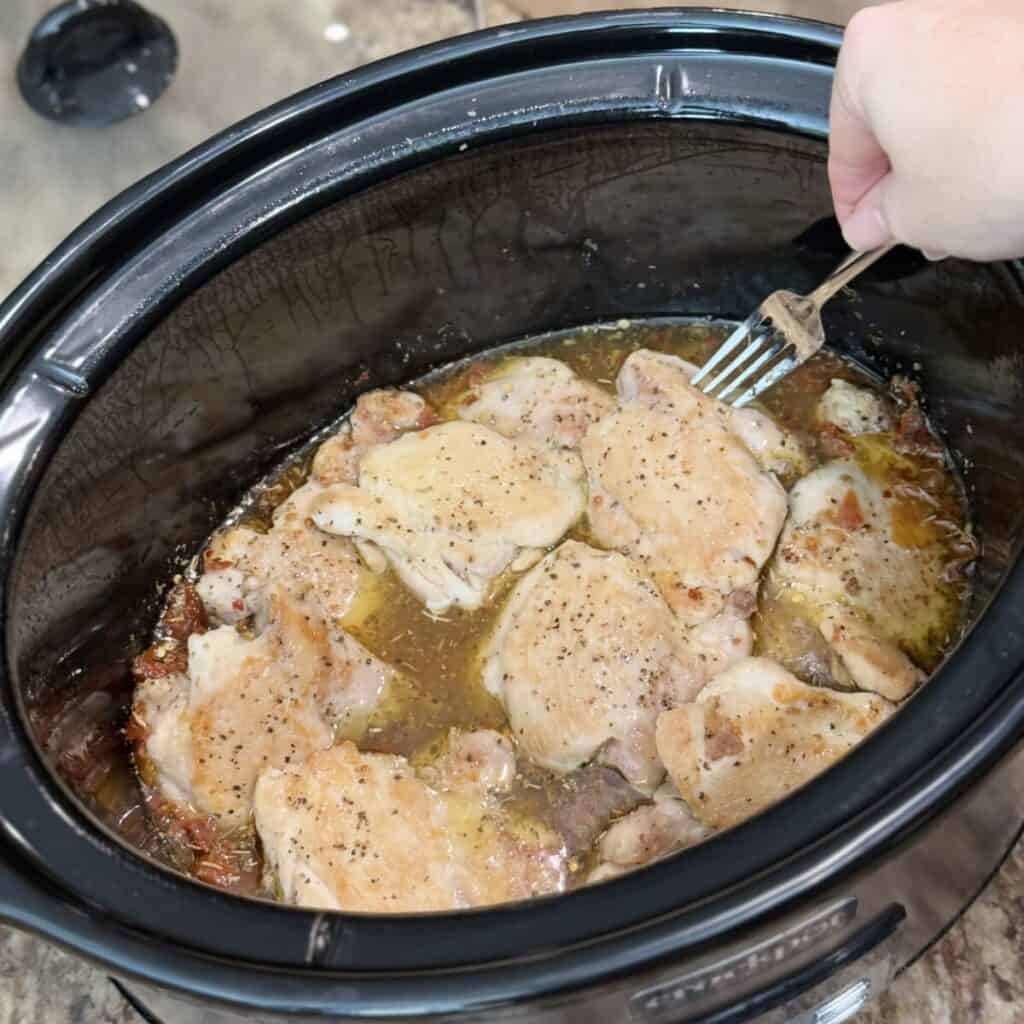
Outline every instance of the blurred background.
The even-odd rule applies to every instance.
[[[147,9],[165,20],[177,42],[177,70],[161,97],[139,99],[139,115],[105,127],[85,127],[49,121],[31,109],[20,92],[15,71],[34,26],[53,5],[45,0],[0,0],[0,296],[1,300],[77,224],[120,190],[237,120],[311,84],[397,52],[474,29],[534,18],[619,7],[670,6],[653,0],[619,0],[619,4],[574,0],[144,0]],[[1019,847],[970,912],[865,1015],[860,1024],[966,1024],[1007,1024],[1024,1020],[1019,923],[1024,920],[1024,858]],[[104,974],[30,937],[0,927],[0,1024],[142,1024],[143,1020]],[[882,0],[746,0],[714,6],[781,12],[842,24],[859,8]]]

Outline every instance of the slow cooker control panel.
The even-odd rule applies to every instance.
[[[696,1020],[725,1024],[754,1021],[758,1024],[839,1024],[851,1018],[887,986],[895,970],[894,945],[905,914],[901,906],[893,905],[872,920],[855,928],[857,901],[851,898],[832,904],[767,939],[723,957],[703,967],[642,990],[630,999],[633,1019],[644,1024],[682,1024]]]

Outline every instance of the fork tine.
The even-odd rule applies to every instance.
[[[719,400],[725,402],[728,396],[738,391],[757,373],[759,369],[782,352],[786,347],[784,342],[774,341],[750,364],[717,396]]]
[[[763,342],[770,336],[766,330],[752,332],[745,347],[713,379],[702,388],[705,394],[711,395],[749,360],[759,355]]]
[[[761,393],[766,390],[800,364],[800,360],[795,356],[789,356],[781,361],[735,401],[730,404],[735,408],[741,408],[757,397]]]
[[[691,379],[690,383],[695,386],[699,385],[701,381],[726,359],[738,346],[742,344],[753,331],[760,319],[760,315],[755,313],[737,327],[730,335],[718,348],[709,361],[705,363]]]

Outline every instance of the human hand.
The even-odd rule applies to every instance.
[[[866,250],[894,240],[920,249],[933,258],[950,254],[983,261],[1024,256],[1024,2],[1020,0],[901,0],[857,12],[848,27],[836,71],[831,107],[829,174],[837,216],[849,246]]]

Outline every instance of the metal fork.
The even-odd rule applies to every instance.
[[[892,249],[892,244],[875,249],[852,253],[813,291],[806,296],[783,290],[772,293],[722,344],[690,381],[705,393],[738,408],[747,404],[806,361],[824,345],[825,337],[820,313],[822,306],[842,288]]]

